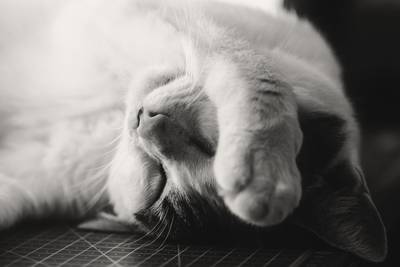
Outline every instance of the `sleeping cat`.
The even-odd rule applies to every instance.
[[[0,228],[6,228],[23,219],[62,216],[66,218],[85,218],[111,206],[113,215],[118,222],[152,233],[169,233],[175,237],[202,237],[212,229],[225,230],[236,225],[265,228],[285,222],[297,224],[311,231],[330,244],[372,261],[382,261],[386,253],[385,230],[370,196],[359,166],[359,132],[351,107],[342,89],[340,69],[331,51],[319,33],[307,22],[284,10],[279,1],[249,2],[251,7],[215,1],[100,0],[39,1],[9,0],[0,3],[0,51]]]

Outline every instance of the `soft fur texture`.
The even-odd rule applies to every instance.
[[[0,227],[5,228],[24,218],[48,216],[54,214],[83,217],[98,211],[111,203],[119,221],[140,226],[143,230],[159,232],[173,228],[176,236],[195,235],[211,225],[234,223],[264,227],[279,224],[290,216],[290,220],[309,229],[331,244],[373,261],[383,260],[386,252],[385,232],[359,169],[358,154],[358,129],[349,103],[342,89],[339,66],[326,43],[309,23],[282,9],[278,1],[249,2],[258,9],[213,1],[100,0],[36,1],[1,1],[0,8],[0,30],[6,34],[0,37],[0,90]]]

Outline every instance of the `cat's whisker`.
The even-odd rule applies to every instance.
[[[97,206],[97,205],[104,195],[107,189],[107,181],[106,183],[107,176],[107,172],[103,171],[99,171],[93,175],[79,183],[77,183],[71,186],[71,189],[77,191],[82,195],[86,196],[90,196],[86,204],[87,210],[91,210],[93,208]]]
[[[155,230],[157,228],[161,225],[161,221],[157,221],[159,222],[154,226],[153,227],[152,229],[147,232],[139,238],[137,239],[135,239],[130,243],[133,244],[137,243],[150,236]],[[143,246],[145,246],[149,245],[147,244],[145,245]]]
[[[156,224],[156,225],[152,227],[153,228],[149,230],[144,236],[151,236],[159,227],[162,223],[162,220],[159,220]]]
[[[105,164],[94,167],[91,168],[90,171],[96,171],[96,173],[98,172],[107,171],[108,171],[108,170],[111,166],[111,162],[106,162]],[[108,153],[108,154],[115,153],[115,151],[111,151],[109,152]]]
[[[74,178],[73,183],[70,187],[72,191],[77,191],[86,195],[90,195],[94,192],[98,192],[88,201],[88,207],[93,208],[98,202],[98,201],[104,193],[106,189],[106,180],[110,169],[112,164],[112,160],[110,160],[102,165],[94,166],[88,170],[88,174],[85,178],[78,181],[77,182]],[[114,146],[110,151],[104,152],[103,158],[110,158],[111,155],[115,154],[116,147]],[[112,142],[116,142],[120,139],[122,135],[118,135]]]
[[[96,207],[101,200],[105,193],[107,189],[107,184],[106,180],[108,175],[111,176],[116,175],[109,172],[111,165],[115,164],[115,160],[111,160],[111,161],[103,166],[103,168],[98,171],[94,174],[85,179],[80,183],[74,184],[72,188],[76,187],[75,190],[79,190],[81,192],[82,188],[85,188],[86,193],[90,195],[93,190],[97,192],[88,200],[88,204],[86,206],[88,211],[92,209],[92,208]],[[120,161],[116,163],[121,165],[123,161]]]
[[[79,181],[76,181],[72,179],[71,184],[68,184],[67,188],[73,193],[78,195],[82,193],[85,193],[90,194],[91,191],[96,191],[94,190],[103,185],[100,184],[105,181],[106,177],[106,175],[101,175],[97,172],[96,175],[92,175],[85,178]],[[96,178],[91,178],[94,177]]]
[[[174,222],[175,216],[175,214],[173,214],[170,224],[169,229],[164,239],[158,248],[158,249],[163,247],[168,239],[170,235]]]
[[[123,128],[122,126],[117,128],[116,127],[116,131],[117,131],[120,133],[117,135],[106,144],[104,145],[107,146],[113,146],[118,143],[121,139],[123,135],[122,132]]]
[[[88,201],[86,205],[87,212],[88,211],[90,211],[96,208],[96,209],[100,209],[103,207],[99,207],[99,205],[97,204],[101,203],[102,200],[107,189],[107,184],[105,183],[99,191],[93,196]]]
[[[162,226],[162,220],[159,220],[153,228],[144,235],[147,237],[151,237],[155,234],[153,233],[157,233],[159,228],[163,227]]]
[[[91,170],[88,171],[93,174],[87,176],[83,179],[78,182],[74,182],[71,186],[72,189],[77,188],[81,189],[82,187],[86,189],[90,189],[90,186],[96,186],[97,184],[98,183],[103,182],[103,179],[106,179],[108,173],[112,163],[108,162],[102,166],[95,167]]]
[[[163,222],[165,218],[163,218],[159,220],[159,223],[160,227],[157,227],[154,231],[155,234],[156,232],[156,237],[152,240],[151,240],[146,244],[143,246],[148,246],[155,243],[162,235],[165,230],[166,230],[167,226],[167,224],[163,224]],[[159,233],[158,230],[160,228],[163,227],[161,231]]]
[[[89,172],[93,172],[100,173],[109,172],[109,170],[111,167],[113,163],[112,160],[108,160],[110,161],[106,161],[104,164],[92,167],[89,171]],[[109,158],[113,158],[114,154],[116,153],[117,147],[114,147],[108,151],[103,153],[105,159]],[[90,180],[95,177],[93,177],[91,176],[86,179],[83,181]],[[97,177],[97,175],[94,176]]]
[[[156,235],[156,238],[153,240],[157,240],[162,237],[162,235],[167,228],[168,224],[165,223],[167,217],[166,214],[168,213],[169,209],[167,209],[167,213],[164,214],[162,218],[161,217],[159,221],[160,223],[160,227],[159,227],[152,233]],[[161,230],[161,226],[162,224],[162,228]],[[162,231],[159,231],[160,230]]]
[[[157,239],[162,237],[162,236],[164,232],[168,227],[168,217],[170,215],[168,215],[171,211],[170,207],[168,205],[166,209],[166,210],[161,219],[160,220],[164,225],[164,227],[160,233],[159,234],[157,238]],[[167,223],[163,223],[166,222],[167,222]]]

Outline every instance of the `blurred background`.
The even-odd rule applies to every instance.
[[[362,151],[362,162],[366,177],[375,201],[383,216],[388,232],[390,250],[389,254],[390,264],[400,263],[400,256],[395,252],[400,252],[400,193],[400,0],[285,0],[286,6],[312,21],[332,46],[343,68],[343,77],[346,91],[355,107],[356,113],[361,125],[363,138]]]

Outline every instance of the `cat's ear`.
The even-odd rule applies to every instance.
[[[364,179],[361,172],[344,161],[343,163],[338,164],[315,185],[305,189],[303,200],[299,208],[294,217],[298,224],[313,232],[328,243],[334,246],[354,254],[369,261],[378,262],[383,261],[387,253],[387,245],[385,229],[379,214],[364,183]],[[344,186],[339,185],[343,183],[335,183],[335,181],[346,181],[351,182]]]
[[[304,137],[303,144],[298,160],[298,165],[302,175],[303,196],[299,207],[293,217],[297,224],[301,225],[316,234],[321,238],[332,245],[355,254],[367,260],[378,262],[385,258],[387,251],[387,245],[385,229],[378,212],[371,198],[364,178],[360,168],[350,161],[351,155],[345,152],[349,144],[348,121],[334,114],[322,112],[312,112],[305,110],[300,110],[299,115],[300,122]]]

